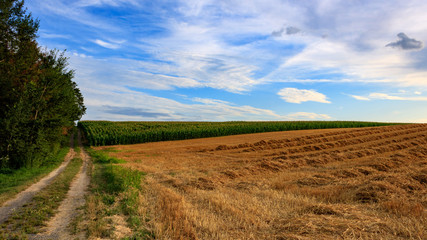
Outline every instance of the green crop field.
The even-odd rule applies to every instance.
[[[83,131],[89,145],[95,146],[142,143],[149,142],[190,139],[222,136],[242,134],[293,130],[314,129],[339,128],[346,128],[367,127],[391,125],[396,123],[363,122],[347,121],[297,121],[245,122],[121,122],[99,121],[81,121],[77,124]]]

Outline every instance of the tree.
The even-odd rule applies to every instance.
[[[67,69],[67,58],[55,51],[41,50],[36,41],[39,21],[32,18],[31,14],[27,14],[24,8],[24,1],[12,0],[0,0],[0,131],[0,167],[9,167],[13,168],[26,167],[36,167],[43,163],[44,159],[55,149],[60,141],[62,127],[73,126],[75,121],[81,118],[86,109],[83,103],[83,98],[76,84],[72,79],[75,72]]]

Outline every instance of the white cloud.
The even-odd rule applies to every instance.
[[[369,99],[371,98],[362,96],[355,95],[348,95],[358,100],[367,101],[371,100]]]
[[[410,53],[384,46],[395,38],[396,33],[403,31],[409,35],[423,41],[427,38],[427,22],[422,23],[423,12],[427,11],[427,3],[408,0],[403,2],[393,1],[350,2],[342,1],[323,1],[312,3],[312,6],[306,6],[307,12],[304,14],[310,13],[311,19],[301,26],[306,35],[305,42],[306,46],[304,50],[284,60],[282,65],[265,77],[265,81],[280,81],[295,82],[310,81],[310,73],[336,74],[338,77],[326,80],[343,83],[350,82],[379,83],[394,86],[412,86],[427,87],[427,81],[425,81],[426,71],[416,66],[415,55],[425,55],[425,53]],[[313,77],[312,83],[322,82]],[[364,7],[357,6],[360,2]],[[379,14],[371,14],[375,11]],[[322,38],[322,34],[328,37]]]
[[[314,90],[299,89],[293,88],[285,88],[283,89],[282,89],[277,93],[281,98],[287,102],[292,103],[300,103],[310,101],[318,102],[323,103],[330,103],[330,101],[326,100],[327,98],[324,94],[317,92]]]
[[[270,73],[265,79],[271,81],[301,82],[310,81],[306,79],[310,76],[311,72],[327,74],[333,76],[338,74],[338,77],[327,79],[326,81],[343,83],[350,82],[381,83],[398,87],[407,87],[412,86],[427,87],[427,82],[425,78],[427,71],[417,68],[414,64],[414,60],[411,55],[403,51],[397,51],[383,47],[367,51],[362,51],[349,47],[345,42],[339,42],[327,39],[323,39],[309,44],[303,51],[289,58],[278,68]],[[325,82],[325,80],[314,78],[311,82]]]
[[[370,99],[374,99],[391,100],[404,100],[405,98],[397,96],[394,96],[382,93],[373,93],[369,94],[369,96]]]
[[[91,57],[86,55],[87,54],[82,54],[75,52],[74,51],[73,56],[84,58]]]
[[[421,96],[408,96],[404,91],[402,96],[402,93],[400,96],[396,95],[392,95],[384,93],[379,93],[373,92],[375,93],[371,93],[367,96],[349,95],[350,96],[358,100],[363,100],[367,101],[372,100],[390,100],[409,101],[427,101],[427,97]],[[418,95],[422,94],[420,93],[422,92],[416,92],[413,94]]]
[[[125,41],[121,41],[113,42],[114,43],[104,41],[99,39],[98,39],[91,41],[105,48],[113,49],[117,49],[120,48],[120,44],[124,42]]]
[[[252,76],[257,67],[241,63],[234,58],[226,55],[219,55],[211,53],[201,54],[200,53],[196,54],[191,52],[179,50],[181,51],[174,51],[157,53],[157,58],[168,63],[155,63],[134,61],[134,65],[144,69],[144,71],[149,72],[161,73],[173,76],[181,76],[186,79],[190,79],[195,82],[194,86],[200,86],[209,87],[217,89],[222,89],[230,92],[241,93],[249,90],[260,82],[255,80]]]
[[[157,59],[168,63],[159,63],[153,64],[149,62],[141,62],[141,64],[147,71],[154,72],[162,72],[166,74],[173,75],[184,76],[194,80],[205,86],[237,93],[248,91],[254,86],[261,83],[263,80],[256,79],[253,75],[259,68],[255,59],[259,59],[260,51],[244,47],[236,47],[230,46],[222,40],[224,32],[220,26],[208,26],[204,21],[186,22],[170,21],[167,26],[170,32],[166,37],[153,39],[144,39],[144,44],[138,45],[139,49],[150,53]],[[224,29],[229,29],[225,25]],[[248,58],[248,54],[253,55]]]
[[[150,70],[155,71],[156,69],[141,70],[141,62],[134,60],[117,58],[103,59],[99,59],[75,52],[70,56],[70,65],[72,69],[79,69],[76,72],[76,80],[81,81],[83,85],[89,81],[101,85],[108,85],[119,90],[120,89],[135,88],[142,89],[165,90],[171,90],[175,88],[203,87],[204,85],[197,81],[191,78],[152,72]]]
[[[332,118],[328,115],[326,114],[320,114],[308,112],[297,112],[295,113],[289,114],[287,115],[290,119],[295,120],[305,119],[312,120],[327,120]]]
[[[57,38],[68,39],[73,38],[70,35],[58,34],[43,32],[43,30],[40,34],[41,37],[44,38],[48,39]]]
[[[136,6],[138,5],[138,1],[136,0],[80,0],[75,3],[76,6],[82,7],[97,6],[108,5],[116,7],[122,4],[131,4]]]
[[[198,102],[211,105],[220,104],[230,104],[229,102],[221,100],[213,99],[199,98],[198,97],[191,99],[195,102]]]
[[[128,86],[140,88],[162,90],[170,90],[176,87],[185,88],[193,87],[191,88],[200,87],[204,87],[201,83],[193,79],[185,77],[170,76],[165,74],[144,72],[144,71],[129,70],[127,71],[125,70],[121,72],[117,70],[116,74],[123,75],[122,79],[126,79],[125,81],[121,81],[121,84]]]

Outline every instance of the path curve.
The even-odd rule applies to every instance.
[[[0,224],[7,220],[11,215],[25,204],[29,202],[34,196],[34,195],[47,186],[51,183],[51,181],[63,171],[70,161],[75,156],[75,152],[73,146],[74,135],[72,134],[70,141],[70,150],[67,154],[63,163],[57,168],[43,178],[38,182],[32,185],[25,190],[16,195],[16,197],[5,202],[0,208]]]
[[[80,170],[74,178],[70,186],[70,190],[68,192],[66,198],[62,202],[58,209],[58,213],[47,223],[47,227],[43,229],[43,232],[30,239],[73,239],[77,238],[69,233],[68,226],[70,223],[78,213],[78,209],[85,204],[85,195],[87,191],[88,186],[90,182],[90,178],[88,174],[88,170],[90,158],[83,148],[81,141],[81,134],[79,130],[78,135],[78,140],[80,148],[80,156],[83,161],[82,166]]]

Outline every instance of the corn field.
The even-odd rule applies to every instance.
[[[344,121],[279,121],[257,122],[243,122],[238,121],[230,122],[121,122],[99,121],[80,121],[77,126],[82,129],[89,145],[96,146],[143,143],[148,142],[191,139],[253,133],[296,130],[313,129],[340,128],[353,128],[392,125],[391,123],[366,122]]]

